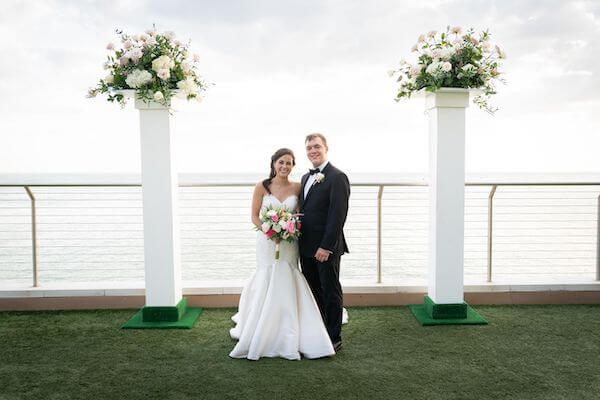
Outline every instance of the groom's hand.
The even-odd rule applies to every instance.
[[[320,262],[325,262],[328,260],[330,253],[330,252],[324,249],[320,248],[318,248],[315,254],[315,258]]]

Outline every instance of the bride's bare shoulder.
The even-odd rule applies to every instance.
[[[299,182],[292,182],[293,187],[295,192],[298,193],[300,192],[301,183]]]
[[[255,186],[254,190],[256,194],[264,196],[267,192],[263,184],[263,181],[259,181]]]

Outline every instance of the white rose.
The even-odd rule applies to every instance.
[[[462,33],[462,28],[460,26],[456,26],[450,29],[452,30],[450,32],[454,34],[459,35]]]
[[[273,226],[273,230],[278,233],[281,232],[282,229],[280,225],[278,224],[276,224]]]
[[[164,69],[169,69],[173,68],[175,64],[173,60],[169,57],[165,55],[163,55],[159,57],[152,61],[152,69],[158,73],[159,70]]]
[[[182,90],[185,94],[186,96],[197,92],[199,88],[197,84],[194,81],[191,77],[184,80],[177,82],[177,87]]]
[[[452,64],[449,62],[444,62],[441,67],[444,72],[448,72],[451,71],[452,67]]]
[[[104,79],[105,83],[110,84],[114,83],[114,76],[112,74],[108,74]]]
[[[267,211],[266,215],[270,217],[271,217],[277,214],[278,213],[274,210],[271,210]]]
[[[287,223],[287,220],[286,222],[283,218],[281,219],[280,219],[278,223],[281,227],[281,228],[285,228],[285,227]]]
[[[89,87],[91,88],[88,89],[87,96],[85,97],[92,98],[96,97],[97,93],[97,90],[93,88]]]
[[[153,96],[154,100],[158,102],[159,102],[164,99],[164,96],[162,92],[160,91],[156,91]]]
[[[269,222],[265,222],[261,225],[261,229],[265,234],[268,230],[269,232],[270,226],[271,226]]]
[[[496,52],[497,52],[500,59],[505,59],[506,57],[506,53],[502,50],[496,45],[495,48]]]
[[[441,58],[447,60],[453,55],[456,53],[456,49],[455,49],[452,47],[446,47],[442,49],[441,48],[440,57]]]
[[[416,76],[420,74],[423,68],[423,66],[422,64],[418,64],[414,66],[413,66],[410,71],[412,76]]]
[[[157,75],[160,79],[165,80],[169,79],[170,77],[170,73],[169,69],[165,69],[167,68],[163,69],[160,69],[157,73]]]
[[[143,53],[141,49],[139,48],[134,48],[126,53],[126,56],[132,60],[134,62],[136,62],[140,60],[143,55]]]
[[[147,46],[153,46],[157,44],[157,43],[156,39],[152,36],[151,36],[145,41],[144,45]]]

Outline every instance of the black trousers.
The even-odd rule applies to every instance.
[[[312,291],[321,312],[324,323],[332,343],[341,342],[341,336],[343,297],[342,288],[339,279],[340,262],[341,256],[330,255],[327,261],[323,263],[319,262],[313,257],[309,257],[301,256],[301,261],[302,271]]]

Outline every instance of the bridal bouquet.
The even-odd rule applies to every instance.
[[[279,243],[282,241],[292,242],[300,237],[300,231],[301,223],[298,217],[290,212],[287,208],[277,208],[270,206],[262,208],[259,214],[259,217],[262,223],[260,230],[270,239],[276,242],[276,247],[275,259],[279,259]]]
[[[170,105],[171,98],[175,95],[182,98],[202,100],[200,94],[206,88],[206,84],[198,77],[196,65],[200,59],[197,54],[191,55],[188,50],[189,44],[184,44],[175,38],[175,33],[171,32],[158,33],[154,28],[142,34],[128,35],[119,30],[115,31],[120,37],[120,47],[110,42],[106,47],[109,52],[103,68],[109,72],[96,86],[88,90],[88,97],[94,97],[100,93],[107,93],[109,102],[118,101],[123,107],[126,102],[122,90],[134,90],[136,97],[148,103],[154,101],[166,106]]]
[[[460,27],[448,27],[445,32],[439,34],[434,30],[425,35],[420,35],[416,44],[412,47],[412,52],[416,54],[417,61],[412,64],[402,59],[399,69],[388,71],[391,77],[397,77],[400,87],[395,100],[399,101],[404,97],[410,97],[412,93],[423,89],[427,91],[434,92],[442,87],[463,88],[475,88],[480,89],[482,93],[476,96],[473,101],[482,109],[492,114],[497,110],[488,104],[490,96],[496,93],[495,85],[496,81],[505,82],[499,70],[501,61],[507,57],[504,51],[490,43],[490,33],[486,30],[477,35],[471,28],[464,35]]]

